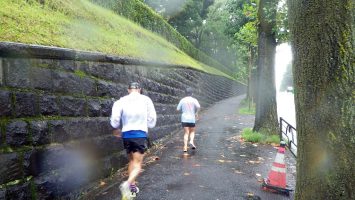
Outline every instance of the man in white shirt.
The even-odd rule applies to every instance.
[[[196,117],[198,120],[198,112],[200,109],[200,105],[197,99],[193,98],[192,95],[193,95],[192,88],[187,88],[186,91],[186,97],[182,98],[179,103],[177,107],[177,111],[181,111],[182,113],[181,118],[182,126],[184,129],[184,144],[183,151],[187,153],[187,150],[188,140],[190,136],[190,144],[192,147],[192,149],[196,149],[196,147],[194,143],[195,129]]]
[[[131,199],[136,196],[139,190],[135,183],[136,179],[141,171],[144,154],[148,146],[147,136],[148,128],[153,128],[156,123],[156,112],[152,100],[147,96],[140,94],[141,89],[139,83],[135,82],[129,83],[128,92],[129,94],[121,98],[113,104],[110,122],[111,126],[115,129],[114,134],[119,137],[122,137],[125,148],[129,157],[128,170],[129,178],[120,185],[120,189],[122,194],[122,199]],[[122,130],[119,129],[121,125]]]

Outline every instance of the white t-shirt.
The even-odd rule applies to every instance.
[[[181,120],[181,122],[188,123],[196,123],[195,115],[198,110],[200,109],[200,105],[198,101],[194,98],[190,96],[187,96],[180,100],[179,105],[178,103],[177,109],[178,111],[182,111]]]
[[[133,92],[121,98],[113,104],[111,117],[110,119],[110,123],[113,128],[117,128],[120,126],[120,122],[122,119],[122,132],[134,130],[140,130],[148,133],[148,128],[152,128],[155,126],[157,117],[155,109],[152,100],[148,96],[142,95],[137,92]]]

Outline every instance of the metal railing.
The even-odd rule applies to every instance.
[[[280,118],[280,140],[283,141],[281,140],[285,141],[288,148],[295,157],[297,157],[297,135],[296,128],[295,128],[281,117]]]

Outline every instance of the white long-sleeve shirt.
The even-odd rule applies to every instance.
[[[110,123],[113,128],[117,128],[120,126],[120,122],[122,122],[122,132],[130,131],[135,130],[139,130],[143,131],[147,133],[149,128],[153,128],[155,126],[157,117],[155,109],[152,100],[148,96],[142,95],[137,92],[133,92],[121,98],[114,103],[112,108],[112,112],[110,120]]]

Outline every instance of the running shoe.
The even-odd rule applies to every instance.
[[[132,194],[131,192],[129,183],[126,181],[122,183],[119,188],[120,188],[122,199],[123,200],[131,200],[133,199]]]
[[[132,197],[136,197],[136,194],[139,193],[139,189],[135,184],[131,184],[129,187],[131,192],[131,195]]]
[[[190,143],[191,147],[193,150],[197,148],[196,147],[194,144]]]

